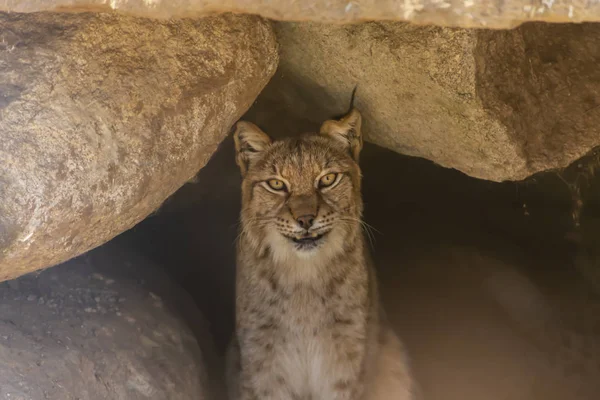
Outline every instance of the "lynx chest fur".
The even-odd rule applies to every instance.
[[[242,192],[241,230],[238,244],[236,290],[236,332],[228,356],[230,398],[242,400],[357,400],[412,399],[413,386],[400,342],[387,326],[378,300],[376,280],[362,232],[362,204],[358,158],[362,145],[360,113],[355,109],[338,121],[325,121],[320,133],[274,142],[255,125],[239,122],[235,134],[237,161],[243,175]]]

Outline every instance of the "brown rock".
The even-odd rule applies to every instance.
[[[346,111],[354,85],[358,84],[356,104],[364,114],[364,131],[367,140],[406,155],[424,157],[446,167],[454,168],[474,177],[496,181],[519,180],[540,171],[566,166],[600,143],[600,71],[597,67],[600,57],[600,47],[596,45],[600,32],[600,26],[594,24],[572,25],[526,24],[513,31],[483,31],[451,28],[421,27],[404,23],[371,23],[346,26],[279,22],[274,25],[281,49],[280,68],[251,112],[251,117],[272,134],[282,129],[275,113],[260,111],[282,109],[300,119],[308,117],[315,123]],[[294,121],[284,130],[294,130]]]
[[[106,14],[0,14],[0,281],[61,262],[101,244],[134,225],[158,207],[171,194],[193,176],[207,161],[233,124],[247,109],[272,75],[277,65],[277,46],[269,23],[257,17],[227,15],[203,19],[165,22]]]
[[[479,31],[475,51],[477,92],[484,108],[490,116],[506,127],[510,139],[518,148],[525,167],[521,173],[509,178],[516,179],[544,170],[565,167],[587,153],[600,143],[600,47],[597,39],[600,34],[600,24],[568,24],[550,25],[538,23],[524,25],[513,31]]]
[[[278,20],[299,21],[311,21],[344,23],[371,20],[401,20],[415,22],[421,24],[433,24],[447,26],[507,28],[529,21],[570,22],[600,21],[600,4],[594,1],[543,0],[534,2],[528,0],[512,1],[495,0],[491,1],[459,0],[363,0],[359,1],[339,0],[281,0],[277,1],[257,0],[108,0],[8,0],[0,3],[0,11],[30,12],[43,11],[104,11],[115,10],[119,12],[138,16],[164,18],[179,17],[195,17],[216,12],[231,12],[255,14]]]
[[[100,399],[123,400],[138,399],[207,400],[215,398],[220,389],[216,373],[214,346],[206,321],[188,296],[168,279],[164,271],[148,260],[112,242],[86,255],[45,271],[0,284],[1,315],[0,324],[0,397],[5,399],[92,400]]]

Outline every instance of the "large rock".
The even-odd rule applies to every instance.
[[[187,181],[204,165],[235,122],[247,109],[275,71],[278,59],[276,42],[270,24],[257,17],[227,15],[203,19],[166,22],[104,14],[0,14],[0,281],[64,261],[106,241],[135,224],[157,208],[166,198]]]
[[[208,400],[214,398],[212,385],[216,379],[212,373],[215,357],[207,324],[187,295],[170,282],[163,272],[144,258],[111,243],[92,252],[34,276],[32,274],[0,284],[0,398],[18,400],[64,400],[69,399],[92,400],[108,399],[115,400],[145,399],[168,400]]]
[[[600,5],[597,1],[569,0],[544,0],[533,2],[529,0],[498,0],[486,1],[464,0],[365,0],[358,1],[338,0],[278,0],[274,1],[262,0],[67,0],[6,0],[0,4],[0,10],[20,12],[53,11],[103,11],[112,10],[140,16],[164,18],[177,17],[192,17],[217,12],[233,12],[255,14],[281,20],[335,22],[355,22],[367,20],[402,20],[420,23],[469,27],[480,27],[501,28],[512,27],[526,21],[573,22],[592,21],[600,21]]]
[[[404,154],[427,158],[443,166],[457,169],[471,176],[495,181],[520,180],[539,171],[566,166],[600,143],[600,48],[597,44],[600,24],[570,25],[526,24],[513,31],[485,31],[432,27],[420,27],[404,23],[372,23],[348,26],[280,22],[274,24],[281,48],[281,58],[278,72],[262,94],[253,110],[253,118],[270,132],[280,131],[276,110],[286,111],[299,119],[308,117],[316,123],[347,110],[353,87],[358,84],[356,104],[364,114],[364,129],[367,140]],[[298,124],[292,120],[287,130],[293,130]]]

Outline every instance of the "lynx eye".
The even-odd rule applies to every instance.
[[[320,178],[319,183],[319,187],[322,188],[328,187],[332,185],[336,180],[338,174],[334,173],[329,173]]]
[[[278,179],[271,179],[267,181],[267,183],[270,188],[276,191],[281,191],[285,189],[285,185],[284,182]]]

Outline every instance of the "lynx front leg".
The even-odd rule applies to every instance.
[[[239,386],[240,400],[295,400],[297,397],[293,395],[292,391],[286,379],[282,374],[282,370],[278,362],[273,337],[269,335],[260,335],[254,340],[246,338],[241,349],[241,369]]]
[[[355,357],[361,357],[353,355],[349,356],[340,353],[338,356],[341,361],[337,369],[332,376],[330,383],[331,394],[328,398],[335,400],[359,400],[363,398],[364,388],[363,375],[360,361],[355,359]]]
[[[250,373],[246,373],[242,372],[242,378],[240,384],[240,400],[295,400],[298,398],[292,395],[287,386],[284,380],[279,379],[272,377],[277,375],[275,371],[267,370],[266,369],[261,371],[254,371]]]
[[[327,376],[322,378],[323,380],[320,386],[323,394],[312,394],[317,398],[323,400],[361,400],[365,389],[364,380],[366,352],[364,329],[359,326],[354,326],[348,321],[337,322],[333,330],[331,343],[329,345],[329,360],[327,370]]]

